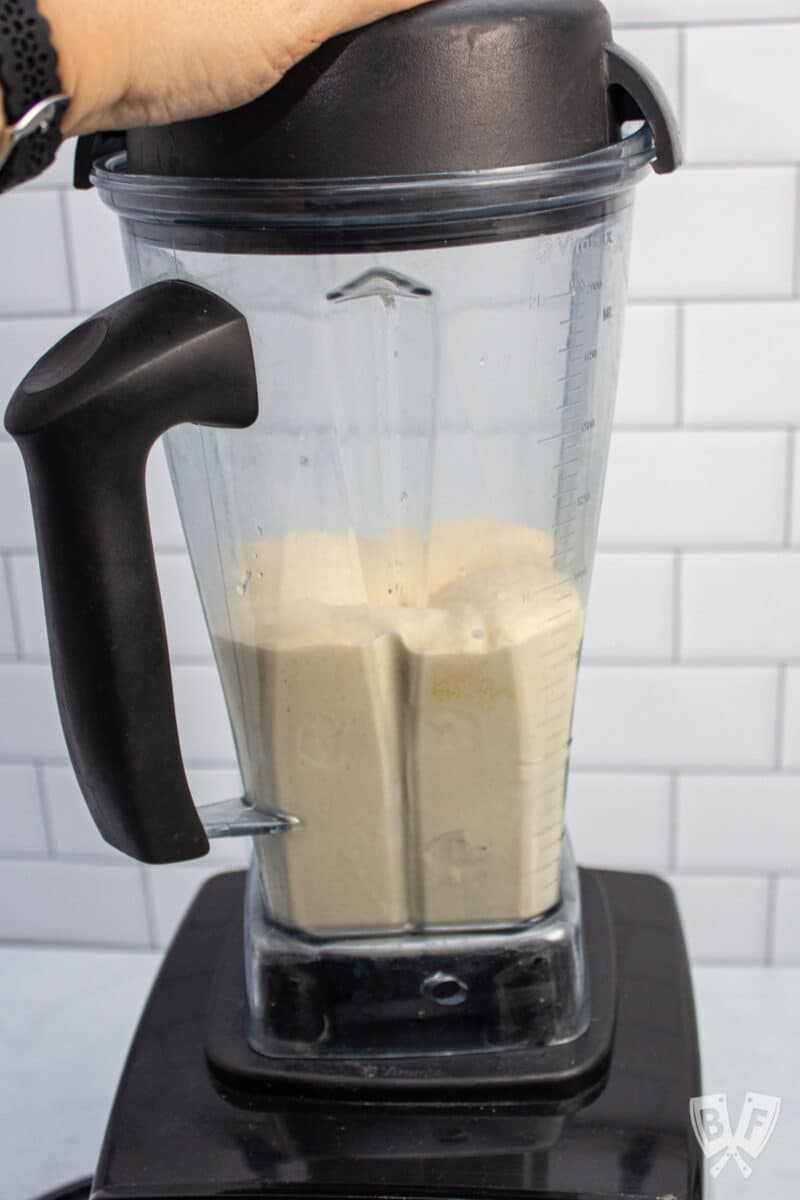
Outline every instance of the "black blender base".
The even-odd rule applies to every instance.
[[[617,993],[616,956],[613,924],[605,890],[596,874],[581,871],[580,889],[584,939],[591,992],[591,1020],[585,1034],[569,1042],[544,1046],[493,1047],[487,1052],[429,1055],[396,1053],[390,1057],[267,1057],[254,1051],[247,1042],[247,1004],[244,967],[245,948],[241,920],[231,925],[222,950],[210,997],[206,1054],[217,1077],[235,1087],[314,1093],[336,1099],[484,1099],[486,1095],[545,1100],[587,1094],[606,1073],[613,1044]],[[553,1007],[526,969],[525,986],[511,995],[523,997],[534,1018],[509,1022],[510,1026],[525,1028],[534,1021],[539,1006]],[[481,967],[485,976],[493,966],[497,974],[523,973],[522,953],[495,954],[490,967]],[[395,1020],[420,1038],[418,1006],[403,1005],[397,997]],[[426,1036],[427,1044],[437,1046],[436,1025]],[[438,1045],[444,1046],[449,1029],[443,1028]],[[290,1008],[293,997],[287,994],[284,1007]],[[369,996],[361,1005],[369,1011]]]
[[[199,894],[170,949],[146,1007],[121,1080],[94,1183],[93,1200],[207,1200],[211,1197],[384,1198],[388,1200],[509,1200],[522,1196],[538,1200],[699,1200],[702,1194],[701,1154],[690,1128],[689,1101],[701,1092],[698,1049],[690,978],[681,929],[670,888],[653,877],[584,871],[584,889],[602,888],[611,917],[618,979],[617,1025],[607,1068],[585,1093],[570,1095],[534,1085],[508,1097],[488,1086],[484,1094],[381,1099],[360,1093],[332,1096],[298,1084],[290,1088],[220,1077],[206,1059],[210,1009],[221,952],[232,927],[241,921],[244,874],[215,877]]]

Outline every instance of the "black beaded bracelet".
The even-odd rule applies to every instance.
[[[5,153],[0,155],[0,193],[39,174],[51,164],[61,141],[60,120],[69,103],[69,98],[62,94],[57,68],[57,56],[51,42],[49,24],[39,12],[35,0],[0,0],[0,84],[5,112],[6,132],[11,138]]]

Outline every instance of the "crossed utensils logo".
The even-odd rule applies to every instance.
[[[743,1151],[751,1160],[757,1160],[765,1149],[776,1128],[781,1110],[781,1098],[754,1093],[747,1093],[744,1106],[735,1133],[732,1128],[726,1094],[693,1098],[690,1103],[691,1124],[698,1142],[706,1158],[715,1161],[709,1170],[713,1179],[717,1179],[733,1159],[743,1177],[750,1180],[754,1169],[743,1156]]]

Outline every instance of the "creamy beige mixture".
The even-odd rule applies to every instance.
[[[296,817],[299,825],[286,835],[261,839],[258,849],[274,914],[280,921],[315,933],[510,923],[542,914],[558,900],[564,788],[583,611],[575,588],[553,569],[551,540],[538,531],[477,520],[438,527],[427,544],[404,532],[381,544],[310,532],[247,547],[247,570],[232,612],[237,640],[215,640],[251,800]]]

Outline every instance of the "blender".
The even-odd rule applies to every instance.
[[[701,1092],[692,998],[682,934],[669,888],[656,879],[577,869],[563,828],[573,706],[606,466],[623,327],[634,186],[652,169],[669,174],[681,157],[669,105],[649,73],[614,43],[608,15],[598,0],[441,0],[326,43],[259,101],[219,117],[81,140],[76,175],[118,213],[134,292],[81,325],[44,356],[15,392],[5,422],[25,456],[36,525],[54,676],[67,744],[86,801],[105,840],[141,861],[167,864],[203,856],[210,837],[252,837],[251,869],[215,879],[201,891],[165,959],[123,1075],[94,1184],[95,1200],[189,1196],[700,1196],[700,1154],[689,1129],[689,1098]],[[147,454],[162,435],[233,729],[245,795],[195,809],[181,759],[144,487]]]

